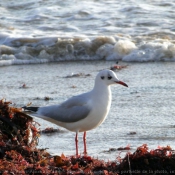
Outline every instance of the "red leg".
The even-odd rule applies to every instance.
[[[76,156],[78,156],[78,132],[76,132],[75,142],[76,148]]]
[[[84,154],[87,154],[86,141],[86,132],[85,130],[83,138],[84,146]]]

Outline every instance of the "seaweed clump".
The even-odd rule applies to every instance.
[[[52,156],[44,149],[39,149],[36,147],[38,142],[39,132],[37,128],[37,123],[33,121],[32,117],[23,112],[21,108],[17,108],[11,107],[11,103],[4,100],[0,100],[0,175],[11,175],[15,174],[26,175],[83,175],[116,175],[127,174],[131,175],[164,174],[175,174],[175,153],[170,146],[164,147],[159,147],[154,150],[148,150],[148,146],[145,144],[137,148],[137,150],[133,153],[128,152],[124,158],[119,157],[114,161],[110,161],[106,162],[103,160],[95,159],[90,156],[85,155],[76,157],[77,156],[71,156],[67,157],[62,154],[61,156]]]

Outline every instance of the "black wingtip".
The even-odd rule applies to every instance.
[[[21,107],[25,110],[32,111],[33,112],[37,112],[39,107],[31,107],[23,106],[25,107]]]

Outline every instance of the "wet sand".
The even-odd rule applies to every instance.
[[[119,78],[124,81],[129,85],[129,89],[118,85],[112,87],[112,93],[113,97],[111,109],[107,119],[101,126],[91,131],[87,132],[87,141],[88,153],[93,156],[106,159],[115,159],[121,151],[117,151],[105,152],[112,148],[126,147],[129,143],[131,147],[131,151],[145,143],[148,144],[149,148],[157,148],[158,145],[164,146],[169,145],[174,146],[175,134],[175,122],[174,117],[175,111],[174,107],[175,87],[174,80],[175,76],[174,63],[170,62],[164,63],[166,62],[153,62],[149,63],[118,63],[122,65],[127,65],[127,68],[125,68],[116,72]],[[1,82],[0,86],[1,90],[1,97],[16,103],[16,106],[23,106],[30,102],[34,105],[46,105],[60,103],[73,95],[76,95],[88,91],[93,87],[94,79],[97,73],[104,68],[108,68],[114,64],[114,62],[106,62],[102,61],[92,62],[69,62],[29,65],[20,65],[1,67],[0,70]],[[39,147],[45,148],[49,148],[49,152],[53,154],[60,154],[71,155],[75,153],[75,149],[74,140],[75,134],[57,126],[41,120],[36,119],[42,129],[49,127],[60,128],[62,132],[53,134],[42,134],[39,143]],[[73,73],[77,73],[90,74],[90,76],[82,76],[70,78],[65,78]],[[80,132],[79,137],[79,143],[80,151],[83,152],[82,134]],[[43,100],[48,96],[51,100]],[[21,87],[25,84],[25,88]],[[131,134],[133,132],[136,134]]]

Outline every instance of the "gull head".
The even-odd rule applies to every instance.
[[[112,85],[118,83],[116,84],[120,84],[127,87],[129,86],[125,83],[119,80],[116,74],[111,70],[103,70],[99,72],[96,77],[96,83],[100,83],[101,85],[103,84],[107,86]]]

